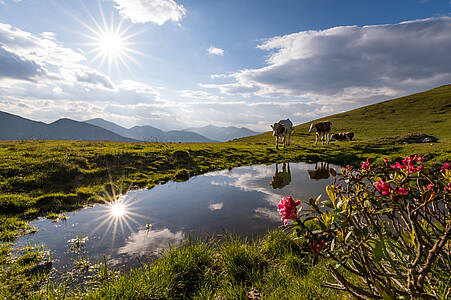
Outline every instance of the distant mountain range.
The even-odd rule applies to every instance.
[[[34,121],[15,115],[0,111],[0,140],[25,140],[29,139],[52,140],[90,140],[125,142],[140,142],[130,138],[124,137],[105,129],[82,122],[75,121],[70,119],[60,119],[52,123],[48,124],[42,122]]]
[[[195,142],[206,143],[217,142],[217,140],[210,139],[204,136],[197,133],[186,131],[168,131],[166,132],[154,127],[148,125],[144,126],[135,126],[129,129],[126,128],[100,118],[88,120],[83,122],[103,128],[120,135],[126,137],[143,141],[164,142]]]
[[[65,118],[61,119],[49,124],[37,121],[30,120],[16,115],[0,111],[0,140],[25,140],[29,139],[52,140],[90,140],[124,142],[140,142],[144,141],[161,142],[195,142],[208,143],[227,140],[257,134],[259,134],[246,128],[209,126],[187,130],[183,130],[163,131],[157,128],[150,126],[136,126],[128,129],[111,122],[98,118],[81,122]]]
[[[256,135],[262,132],[256,132],[244,127],[232,127],[234,126],[226,127],[220,127],[209,125],[202,127],[185,129],[185,131],[189,131],[197,133],[202,135],[210,139],[216,140],[222,142],[238,138],[246,137]]]

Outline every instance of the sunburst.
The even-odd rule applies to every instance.
[[[135,54],[144,55],[132,48],[136,43],[131,40],[141,32],[130,33],[130,26],[124,28],[124,19],[122,19],[117,23],[114,19],[114,13],[112,12],[109,22],[106,18],[102,8],[99,3],[101,22],[97,20],[88,12],[93,24],[92,26],[79,19],[78,20],[90,33],[80,33],[91,41],[83,44],[93,48],[88,52],[94,54],[91,60],[92,64],[99,61],[102,67],[106,62],[108,66],[108,71],[110,74],[113,64],[118,71],[120,69],[120,65],[126,67],[131,74],[131,71],[126,60],[130,60],[137,64],[139,64],[133,56]]]
[[[104,204],[99,216],[92,221],[96,222],[101,221],[90,234],[94,235],[101,227],[103,232],[102,240],[108,235],[112,235],[112,247],[114,247],[115,238],[119,233],[119,229],[124,236],[126,228],[131,232],[135,232],[131,224],[135,224],[138,228],[143,227],[142,222],[138,222],[137,220],[144,220],[146,217],[134,211],[138,209],[135,205],[139,202],[135,199],[127,195],[129,188],[122,195],[122,191],[117,194],[112,183],[111,186],[111,193],[105,190],[101,199]]]

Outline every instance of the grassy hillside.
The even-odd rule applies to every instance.
[[[369,157],[394,156],[403,156],[412,153],[426,155],[436,163],[450,157],[451,149],[451,85],[446,85],[431,90],[367,106],[315,120],[313,122],[328,120],[333,122],[332,133],[348,131],[355,133],[354,142],[333,142],[328,146],[327,153],[332,155],[337,151],[343,153],[353,153],[357,152],[367,153]],[[312,133],[307,133],[311,122],[296,126],[292,139],[294,145],[303,146],[314,151],[319,151],[324,146],[312,147],[316,136]],[[409,133],[423,133],[439,138],[438,143],[421,143],[405,144],[398,142]],[[239,139],[234,142],[249,143],[275,143],[270,131],[260,135]]]
[[[185,180],[189,177],[215,170],[245,165],[287,161],[328,161],[339,165],[352,164],[358,165],[367,157],[380,160],[384,157],[397,159],[406,155],[417,154],[425,156],[428,164],[442,164],[451,159],[451,84],[425,92],[392,100],[323,118],[333,122],[333,132],[352,131],[356,134],[353,142],[334,142],[325,146],[313,146],[315,135],[308,133],[309,123],[297,125],[290,147],[274,150],[274,139],[270,132],[224,143],[198,144],[156,143],[135,143],[60,141],[0,141],[0,285],[9,286],[4,292],[8,295],[18,290],[28,293],[41,284],[23,274],[39,258],[39,252],[28,251],[23,257],[28,259],[27,265],[12,256],[10,246],[3,242],[12,240],[29,229],[26,222],[40,216],[51,216],[66,211],[80,208],[92,201],[98,201],[103,189],[109,189],[111,181],[115,189],[127,187],[150,187],[171,180]],[[401,137],[413,132],[424,133],[439,138],[438,143],[424,143],[404,144],[399,142]],[[282,275],[276,272],[279,265],[289,268],[291,262],[270,261],[269,257],[263,256],[255,260],[261,271],[260,264],[271,267],[265,273],[280,279]],[[116,287],[123,284],[124,291],[131,290],[128,281],[144,273],[134,273],[119,280]],[[249,281],[254,286],[261,286],[260,292],[269,287],[259,275]],[[91,297],[115,297],[114,291],[99,289],[99,294]],[[218,295],[242,295],[249,290],[225,290]],[[319,285],[324,278],[318,278],[315,292],[321,293]],[[206,293],[198,299],[211,298],[206,286]],[[285,286],[276,286],[275,291],[285,290]],[[224,268],[230,261],[226,260],[220,264]],[[168,275],[178,270],[168,269]],[[293,284],[308,284],[307,280]],[[216,269],[215,263],[207,268]],[[222,278],[229,285],[229,279]],[[174,279],[174,285],[181,284]],[[280,299],[275,292],[274,299]]]

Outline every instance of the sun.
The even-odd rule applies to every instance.
[[[113,33],[107,33],[99,38],[99,47],[101,52],[105,55],[110,55],[114,56],[118,55],[122,55],[124,42],[121,36]]]
[[[112,14],[110,21],[107,21],[102,10],[101,11],[101,21],[99,22],[93,17],[91,16],[93,26],[81,20],[78,21],[90,32],[88,33],[80,33],[91,41],[82,44],[84,44],[92,49],[88,52],[94,55],[90,60],[93,63],[100,61],[100,65],[108,64],[108,72],[110,72],[113,64],[119,72],[120,66],[124,66],[131,72],[126,60],[130,60],[137,64],[139,63],[131,56],[136,54],[141,55],[143,54],[133,49],[135,43],[131,40],[141,32],[130,33],[130,26],[124,27],[124,19],[121,19],[120,22],[115,22]]]
[[[122,217],[126,212],[124,204],[121,203],[121,202],[117,202],[111,205],[111,213],[113,217],[118,218]]]

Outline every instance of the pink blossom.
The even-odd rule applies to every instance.
[[[292,196],[288,196],[287,198],[282,197],[278,205],[278,211],[280,215],[282,215],[281,221],[282,220],[283,221],[285,226],[288,224],[288,220],[291,219],[296,219],[297,215],[296,214],[297,210],[296,207],[300,204],[300,200],[294,200]]]
[[[430,183],[427,188],[428,190],[432,190],[434,188],[434,184],[432,183]]]
[[[451,166],[448,162],[446,163],[441,167],[441,171],[444,172],[447,170],[450,170],[451,168]]]
[[[451,183],[448,183],[448,184],[447,188],[445,185],[444,189],[445,193],[447,191],[451,192]]]
[[[392,168],[396,170],[396,169],[400,169],[404,167],[398,162],[395,163],[395,164],[391,166]]]
[[[386,158],[383,159],[385,164],[386,166],[388,163],[388,159]]]
[[[411,173],[420,172],[424,169],[422,165],[417,165],[417,163],[424,161],[424,158],[415,156],[412,158],[408,156],[403,160],[402,159],[402,164],[398,162],[391,166],[393,169],[397,170],[401,169],[406,170],[406,172],[410,174]]]
[[[368,157],[365,163],[364,161],[362,164],[362,169],[369,169],[370,167],[370,160]]]
[[[405,195],[403,196],[407,195],[408,190],[405,188],[400,188],[396,190],[396,193],[400,195]]]
[[[387,195],[391,193],[392,191],[392,190],[389,184],[384,182],[380,179],[378,181],[373,184],[379,192],[381,192],[382,195]]]
[[[321,241],[315,240],[313,240],[309,245],[312,251],[315,255],[316,256],[318,256],[322,249],[324,248],[325,244],[325,240],[319,240]]]

